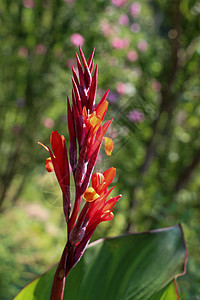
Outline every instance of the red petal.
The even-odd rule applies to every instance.
[[[58,132],[56,130],[51,133],[50,143],[51,142],[53,152],[56,158],[57,163],[60,169],[61,173],[63,172],[63,154],[62,139]]]
[[[95,172],[92,176],[92,186],[96,191],[101,188],[101,187],[104,183],[105,182],[105,178],[103,174],[104,173],[98,172],[96,174]]]
[[[113,219],[114,218],[114,214],[112,212],[108,212],[108,213],[103,216],[102,215],[101,221],[109,221]]]
[[[75,119],[78,119],[79,115],[79,113],[76,103],[74,93],[72,90],[72,101],[73,103],[72,110],[74,114]]]
[[[105,204],[104,209],[103,207],[103,212],[106,213],[106,211],[111,210],[119,199],[121,198],[121,195],[119,195],[117,196],[112,198],[108,200]]]
[[[90,72],[92,75],[94,64],[94,60],[92,60],[92,63],[90,67]]]
[[[101,118],[102,121],[106,113],[108,106],[108,101],[103,101],[95,110],[98,117]]]
[[[67,113],[68,127],[70,142],[74,136],[75,138],[75,133],[74,122],[71,109],[70,106],[69,99],[67,95]]]
[[[73,76],[77,86],[79,86],[79,83],[78,78],[73,66],[72,65],[72,70]]]
[[[92,81],[91,86],[89,92],[90,93],[89,102],[88,108],[89,108],[91,114],[93,112],[93,108],[95,103],[95,99],[97,86],[97,74],[98,70],[97,66],[96,66],[94,74],[92,78]]]
[[[102,98],[96,107],[96,111],[98,108],[102,103],[103,101],[104,103],[104,99],[105,101],[109,93],[110,89],[108,89],[105,94],[104,94]]]
[[[99,128],[100,132],[98,135],[97,137],[96,135],[96,140],[91,149],[90,153],[88,154],[89,158],[92,154],[97,148],[101,143],[104,135],[105,135],[106,132],[112,121],[113,120],[110,120],[106,122],[103,126]]]
[[[89,67],[90,68],[93,61],[94,51],[95,53],[95,48],[94,48],[89,58],[87,63]]]
[[[91,81],[91,76],[90,71],[87,64],[85,57],[82,50],[80,46],[79,45],[79,50],[81,57],[81,58],[85,71],[84,73],[85,83],[87,83],[87,87],[90,85]]]
[[[105,177],[106,187],[108,187],[110,185],[114,178],[116,173],[116,168],[112,167],[110,168],[103,173],[104,177]]]
[[[113,148],[113,142],[111,138],[105,137],[104,136],[105,146],[105,151],[108,156],[110,156],[112,154]]]
[[[80,84],[83,88],[85,84],[84,77],[84,76],[81,64],[77,53],[76,52],[77,65],[79,73]]]
[[[48,172],[52,172],[54,169],[53,164],[51,158],[52,157],[50,157],[46,159],[45,162],[45,167]]]
[[[72,82],[74,90],[76,101],[76,103],[78,107],[79,113],[82,114],[82,108],[80,95],[76,84],[72,76],[71,80],[72,78]]]

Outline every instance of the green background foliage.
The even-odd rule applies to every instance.
[[[199,195],[200,185],[199,165],[200,157],[200,107],[199,102],[200,88],[199,64],[200,46],[200,7],[198,2],[181,0],[167,1],[140,1],[140,9],[131,9],[133,1],[106,1],[32,0],[16,1],[0,0],[0,70],[0,161],[0,197],[1,213],[0,224],[1,228],[0,261],[0,299],[10,299],[28,282],[58,261],[66,240],[66,227],[63,216],[60,191],[54,175],[45,174],[44,161],[47,156],[43,149],[37,145],[38,140],[48,145],[50,132],[55,129],[68,140],[66,121],[66,94],[71,98],[70,65],[74,62],[76,47],[71,41],[72,34],[79,33],[84,37],[83,49],[87,58],[95,46],[95,60],[99,68],[97,103],[105,90],[110,88],[108,118],[115,117],[108,135],[114,139],[114,149],[112,157],[107,157],[102,149],[96,170],[104,171],[108,167],[113,166],[117,167],[116,192],[124,195],[116,206],[114,221],[100,225],[92,239],[129,232],[138,232],[182,223],[186,239],[189,256],[187,275],[179,279],[181,299],[197,299],[200,294],[199,282],[200,250],[200,199]],[[135,110],[140,112],[139,121],[132,118]]]

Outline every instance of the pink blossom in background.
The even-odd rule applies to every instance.
[[[133,17],[137,17],[139,15],[141,10],[141,6],[139,2],[133,2],[130,8],[130,12]]]
[[[108,20],[102,20],[101,23],[101,29],[104,35],[107,36],[112,35],[114,32],[111,26],[107,21]]]
[[[126,92],[126,84],[122,82],[120,82],[117,84],[117,88],[116,86],[117,91],[120,95],[124,95]]]
[[[27,8],[33,8],[35,5],[34,1],[32,0],[23,0],[23,5]]]
[[[128,25],[129,21],[129,19],[127,15],[126,14],[122,14],[119,18],[119,23],[120,25],[124,25],[124,26]]]
[[[82,46],[84,43],[84,39],[82,35],[78,33],[74,33],[73,35],[72,33],[71,40],[72,44],[76,46]]]
[[[128,60],[129,60],[133,62],[137,60],[138,59],[138,55],[136,51],[132,50],[128,52],[127,56]]]
[[[156,80],[155,79],[152,83],[152,89],[156,92],[160,92],[161,88],[161,86],[160,82],[159,82]]]
[[[137,46],[140,51],[143,52],[147,51],[148,46],[146,41],[144,40],[140,40],[142,41],[139,41]]]
[[[126,4],[127,0],[112,0],[112,2],[111,0],[112,4],[118,7],[120,7]]]
[[[141,112],[137,110],[133,110],[128,113],[128,118],[131,122],[135,123],[139,123],[144,121],[145,120],[145,116],[144,116],[143,112]]]
[[[28,55],[28,49],[25,47],[20,47],[18,50],[18,55],[23,58],[27,57]]]
[[[37,46],[36,44],[35,51],[36,53],[40,55],[42,55],[46,53],[46,46],[42,44],[38,44]]]
[[[127,39],[123,39],[116,37],[115,37],[112,42],[112,46],[117,49],[124,49],[129,47],[129,41]]]
[[[140,25],[137,23],[133,23],[130,28],[132,32],[137,33],[140,31]]]
[[[45,118],[43,122],[43,125],[47,128],[51,129],[54,125],[54,120],[50,118]]]
[[[67,67],[71,68],[72,66],[76,69],[75,65],[76,67],[76,60],[74,58],[70,58],[67,62]]]

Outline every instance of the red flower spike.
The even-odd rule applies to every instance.
[[[72,91],[72,105],[73,103],[72,108],[72,113],[73,111],[75,122],[77,120],[79,116],[79,112],[78,108],[76,104],[75,96],[74,95],[74,91]]]
[[[70,143],[69,152],[70,162],[73,174],[75,173],[75,171],[77,160],[77,150],[76,139],[73,137]]]
[[[80,84],[78,88],[79,90],[79,95],[80,93],[82,107],[86,106],[88,101],[88,93],[86,88],[83,88]]]
[[[94,61],[93,59],[90,69],[91,74],[92,74],[94,65]]]
[[[94,56],[95,48],[94,48],[90,55],[89,59],[88,59],[87,63],[89,67],[90,69],[93,62],[94,62],[93,57]],[[92,72],[91,71],[91,73],[92,73]]]
[[[107,98],[109,90],[105,93],[95,108],[95,101],[97,86],[97,65],[92,77],[92,72],[94,64],[94,48],[87,61],[80,46],[79,49],[81,60],[76,52],[76,56],[78,71],[77,75],[72,65],[72,83],[73,87],[72,94],[72,106],[70,106],[69,98],[67,96],[67,119],[70,145],[69,148],[69,159],[72,170],[75,184],[75,199],[73,209],[70,216],[71,207],[70,202],[70,179],[68,157],[66,145],[64,136],[60,136],[57,131],[53,131],[50,139],[52,150],[40,143],[49,153],[50,157],[46,159],[45,166],[48,172],[52,172],[54,170],[63,194],[63,207],[68,229],[68,239],[54,278],[50,300],[62,300],[64,292],[65,280],[69,272],[77,263],[83,254],[88,243],[98,224],[104,221],[111,221],[114,217],[113,210],[117,201],[120,199],[121,195],[108,199],[109,195],[113,191],[114,187],[108,189],[114,178],[116,173],[116,169],[112,167],[104,172],[97,172],[92,175],[97,159],[103,139],[105,139],[105,149],[107,154],[110,155],[113,148],[113,144],[111,139],[104,136],[112,121],[103,122],[108,106]],[[80,212],[81,202],[85,200],[85,204]],[[91,177],[92,186],[88,188]]]
[[[75,138],[75,130],[73,117],[72,112],[71,110],[68,95],[67,97],[67,115],[68,129],[70,141],[71,143],[72,138]]]
[[[73,76],[77,86],[79,86],[79,83],[78,78],[73,66],[72,65],[72,70]]]
[[[77,65],[79,74],[80,84],[83,88],[85,85],[85,81],[83,72],[81,64],[77,53],[76,52]]]
[[[95,103],[95,99],[97,87],[97,74],[98,70],[97,66],[96,66],[94,74],[92,78],[92,81],[91,86],[89,92],[90,95],[89,98],[88,108],[91,114],[93,112]]]
[[[85,71],[84,72],[85,83],[87,88],[88,88],[91,82],[91,74],[89,69],[84,55],[80,46],[79,45],[79,50],[81,58],[84,68]]]
[[[87,138],[86,138],[84,143],[82,147],[79,155],[79,159],[77,165],[74,177],[76,186],[81,186],[79,185],[83,182],[87,169],[87,162],[85,158],[86,158]]]
[[[84,143],[86,136],[86,129],[83,118],[82,116],[79,116],[78,121],[78,128],[81,128],[81,137],[79,147],[79,152],[81,148]]]
[[[88,69],[88,66],[84,55],[80,46],[79,45],[79,50],[80,54],[84,69]]]
[[[73,92],[72,93],[72,97],[73,105],[72,110],[74,115],[75,123],[75,130],[78,141],[79,146],[80,148],[82,144],[85,136],[85,131],[86,131],[83,118],[82,115],[79,115],[78,109],[76,105],[75,98]]]
[[[79,114],[82,114],[82,105],[81,100],[77,86],[72,76],[71,80],[72,78],[72,82],[74,90],[76,102],[79,112]]]

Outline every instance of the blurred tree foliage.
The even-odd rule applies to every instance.
[[[0,123],[1,158],[0,179],[0,202],[3,215],[1,227],[6,228],[13,218],[16,223],[16,230],[21,231],[27,227],[21,238],[16,238],[14,226],[2,234],[3,243],[0,260],[7,262],[1,273],[12,274],[10,280],[1,276],[0,289],[3,299],[10,299],[25,282],[45,269],[56,257],[51,258],[52,251],[38,259],[39,252],[43,253],[55,243],[58,247],[55,253],[59,256],[59,242],[62,249],[64,221],[59,215],[60,211],[55,212],[52,205],[48,217],[41,217],[43,195],[37,191],[43,188],[43,161],[46,156],[36,143],[42,141],[48,145],[49,133],[55,129],[66,136],[66,95],[71,96],[70,67],[74,62],[76,47],[71,39],[73,33],[80,33],[84,39],[83,48],[87,58],[92,48],[96,47],[95,59],[99,68],[99,76],[97,102],[105,90],[110,88],[109,101],[109,117],[115,117],[109,135],[113,138],[115,147],[111,158],[106,157],[103,151],[99,160],[101,170],[108,165],[117,167],[116,185],[123,197],[116,208],[114,223],[111,230],[106,224],[97,230],[95,238],[101,237],[103,232],[109,234],[118,234],[125,231],[141,231],[182,223],[184,228],[189,255],[188,275],[179,280],[181,284],[181,299],[197,299],[200,294],[199,284],[200,250],[200,199],[199,195],[200,187],[200,106],[199,102],[200,90],[199,62],[200,48],[200,3],[195,1],[173,0],[162,0],[133,2],[128,0],[96,1],[27,0],[21,1],[0,0],[1,35],[0,44],[0,82],[0,110],[1,114]],[[39,202],[39,226],[35,225],[35,215],[29,211],[36,211],[29,206],[31,201]],[[37,242],[32,240],[28,248],[26,244],[29,237],[38,235]],[[56,224],[54,229],[49,229],[50,218]],[[21,243],[24,252],[15,248]],[[27,253],[33,257],[31,261],[26,259]],[[26,220],[26,225],[21,223],[21,219]],[[15,203],[17,208],[10,209]],[[34,249],[38,256],[34,258]]]
[[[52,126],[50,119],[45,120],[45,115],[51,115],[56,123],[55,126],[59,129],[59,118],[63,118],[65,112],[63,103],[67,93],[70,89],[70,82],[66,80],[67,74],[70,79],[70,73],[66,72],[66,65],[69,69],[71,63],[70,58],[74,57],[74,48],[70,40],[72,34],[77,31],[83,35],[87,31],[87,37],[86,48],[90,50],[93,46],[93,40],[98,38],[97,26],[100,15],[98,11],[104,9],[105,3],[101,1],[95,1],[95,5],[92,1],[87,2],[91,10],[84,14],[84,2],[70,3],[58,0],[50,1],[35,1],[31,0],[17,1],[1,1],[1,8],[0,12],[1,20],[1,53],[0,57],[1,71],[0,79],[1,81],[1,118],[0,122],[1,156],[1,167],[0,180],[1,184],[0,205],[2,204],[9,189],[14,182],[15,188],[15,192],[11,200],[12,204],[18,197],[28,177],[38,162],[38,152],[35,146],[36,141],[49,134],[44,129]],[[90,31],[90,26],[95,29]],[[52,110],[51,114],[48,110]]]

